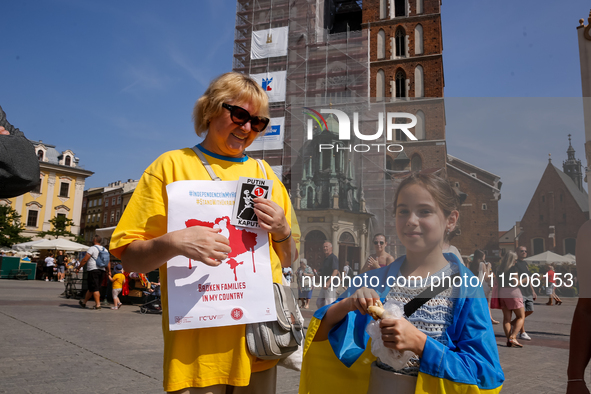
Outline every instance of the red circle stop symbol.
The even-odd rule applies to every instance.
[[[255,187],[253,190],[253,194],[258,197],[262,197],[265,193],[265,190],[263,188],[259,187]]]

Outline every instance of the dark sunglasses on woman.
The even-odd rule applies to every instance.
[[[374,243],[373,241],[374,245],[379,245],[377,244],[381,245],[383,245],[386,243],[383,241],[374,241]]]
[[[249,112],[243,108],[233,105],[223,103],[222,107],[230,111],[231,118],[234,123],[240,126],[244,125],[250,121],[251,127],[252,130],[258,133],[264,131],[268,125],[271,119],[261,116],[251,116]]]

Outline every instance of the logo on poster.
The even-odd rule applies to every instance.
[[[183,324],[190,323],[192,318],[192,316],[185,316],[187,317],[181,316],[175,316],[175,324]]]
[[[222,318],[223,318],[224,315],[222,314],[220,315],[211,315],[199,316],[199,321],[207,321],[218,320]]]
[[[244,314],[241,308],[233,308],[230,314],[232,318],[233,319],[237,321],[241,319],[242,318]]]
[[[386,124],[386,137],[387,141],[392,141],[395,135],[394,130],[400,130],[410,141],[416,141],[418,140],[410,130],[417,125],[417,119],[415,115],[403,112],[389,112],[384,115],[381,111],[378,115],[378,130],[373,134],[362,134],[359,129],[359,113],[354,111],[352,128],[355,137],[363,141],[375,141],[383,137],[384,131],[384,121]],[[312,141],[313,137],[314,120],[320,128],[329,130],[325,119],[321,114],[332,114],[336,116],[339,130],[338,134],[341,141],[351,141],[351,121],[348,115],[344,111],[333,109],[320,109],[320,113],[312,108],[305,107],[303,112],[312,118],[307,120],[307,139]],[[400,152],[404,149],[402,145],[398,144],[379,144],[375,143],[369,144],[364,143],[345,146],[341,146],[330,144],[319,144],[319,151],[326,150],[343,150],[359,152],[367,152],[375,148],[379,153],[382,148],[390,152]],[[397,119],[409,119],[410,123],[397,123]]]
[[[270,85],[273,79],[272,77],[270,78],[263,78],[262,81],[262,88],[266,91],[272,91],[272,89]]]

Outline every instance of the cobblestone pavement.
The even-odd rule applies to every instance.
[[[137,306],[125,305],[119,310],[103,309],[99,311],[80,308],[75,299],[67,299],[60,295],[64,288],[62,283],[54,282],[0,280],[0,393],[146,393],[162,393],[162,377],[161,360],[163,351],[160,315],[142,315]],[[544,306],[545,299],[535,304],[536,311],[526,321],[526,330],[534,340],[524,343],[524,349],[506,348],[501,326],[495,325],[499,353],[506,378],[503,393],[565,393],[570,325],[576,300],[568,298],[562,306]],[[277,393],[297,393],[299,373],[279,367]],[[313,309],[304,311],[307,323],[313,313]],[[493,311],[494,318],[501,320],[500,311]],[[587,370],[587,382],[591,381]]]

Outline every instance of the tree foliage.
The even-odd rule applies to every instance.
[[[80,243],[85,243],[85,239],[69,231],[69,227],[74,225],[74,221],[68,218],[64,215],[59,215],[49,220],[49,221],[52,226],[52,230],[40,232],[38,235],[43,238],[48,235],[50,235],[56,238],[62,237],[70,237],[74,238],[74,241]]]
[[[24,225],[21,221],[21,217],[16,210],[9,206],[4,206],[0,205],[0,246],[11,247],[15,244],[26,242],[31,240],[31,238],[21,236],[20,234],[24,229]]]

